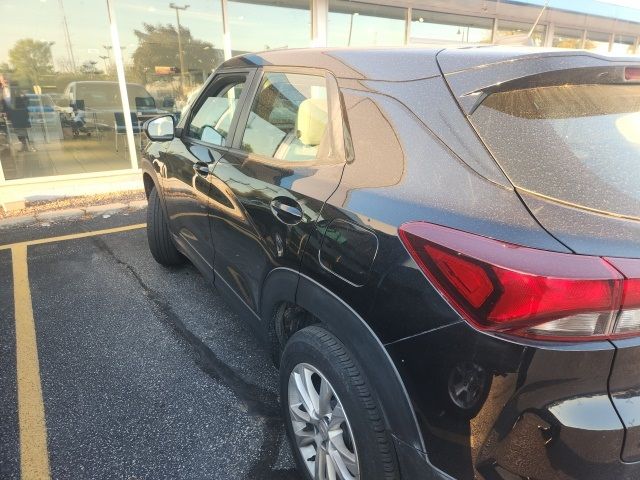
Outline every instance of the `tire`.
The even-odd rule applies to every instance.
[[[335,478],[357,478],[365,480],[390,480],[400,478],[393,443],[386,430],[378,400],[370,386],[363,371],[349,351],[335,336],[320,326],[309,326],[295,333],[289,340],[282,355],[280,370],[280,385],[281,405],[286,428],[299,471],[308,480],[318,480],[332,477],[328,475],[318,475],[316,468],[323,458],[335,468],[338,464],[343,468],[352,462],[358,467],[348,469],[349,476]],[[316,401],[311,400],[311,407],[306,407],[305,397],[297,392],[306,391],[309,399],[309,384],[314,389]],[[325,397],[331,400],[323,402],[319,400],[327,386],[330,391]]]
[[[177,249],[171,237],[166,216],[161,204],[159,196],[156,188],[152,188],[148,199],[147,218],[147,237],[150,250],[153,257],[159,264],[169,267],[179,265],[184,263],[184,258]]]

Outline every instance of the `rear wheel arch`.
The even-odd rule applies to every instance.
[[[380,340],[361,317],[336,295],[309,277],[287,268],[278,268],[273,270],[265,280],[261,302],[261,317],[269,336],[274,361],[278,364],[282,346],[282,339],[278,337],[278,322],[283,322],[288,308],[290,314],[296,315],[297,328],[287,333],[292,336],[298,329],[317,324],[321,325],[344,343],[363,367],[380,401],[387,429],[399,439],[421,451],[425,451],[424,443],[414,411],[406,389],[394,364]]]

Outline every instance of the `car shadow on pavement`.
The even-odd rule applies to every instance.
[[[157,292],[148,286],[135,268],[117,256],[101,237],[93,237],[92,242],[104,253],[108,255],[132,275],[147,298],[156,318],[165,324],[173,333],[187,344],[197,366],[211,378],[227,386],[233,393],[240,403],[240,408],[248,415],[258,418],[263,426],[263,442],[259,449],[258,458],[249,469],[248,478],[255,480],[299,480],[300,476],[295,469],[281,469],[277,467],[281,446],[285,437],[278,396],[275,392],[246,381],[239,373],[219,358],[214,351],[189,329],[167,301]]]

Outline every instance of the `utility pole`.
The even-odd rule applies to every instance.
[[[358,12],[354,12],[351,14],[349,30],[348,35],[348,41],[347,46],[351,46],[353,28],[354,22],[354,18],[360,14]]]
[[[176,10],[177,28],[178,48],[180,67],[180,74],[181,92],[184,93],[184,63],[182,47],[181,36],[181,29],[179,13],[180,9],[184,11],[189,8],[190,5],[179,6],[172,2],[168,7]]]
[[[71,41],[67,19],[64,9],[63,0],[59,0],[59,7],[62,17],[63,21],[64,33],[65,40],[70,63],[74,73],[76,71],[76,67],[75,58]]]

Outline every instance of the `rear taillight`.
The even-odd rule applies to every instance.
[[[624,77],[626,81],[640,81],[640,68],[636,67],[626,67],[624,71]]]
[[[640,260],[633,259],[607,258],[606,260],[618,269],[626,278],[623,287],[622,302],[621,311],[614,328],[614,334],[631,334],[640,331]]]
[[[581,341],[640,334],[640,260],[602,259],[604,258],[544,251],[516,245],[424,222],[413,222],[402,225],[399,230],[400,237],[408,251],[431,282],[460,314],[479,329],[553,340]]]

